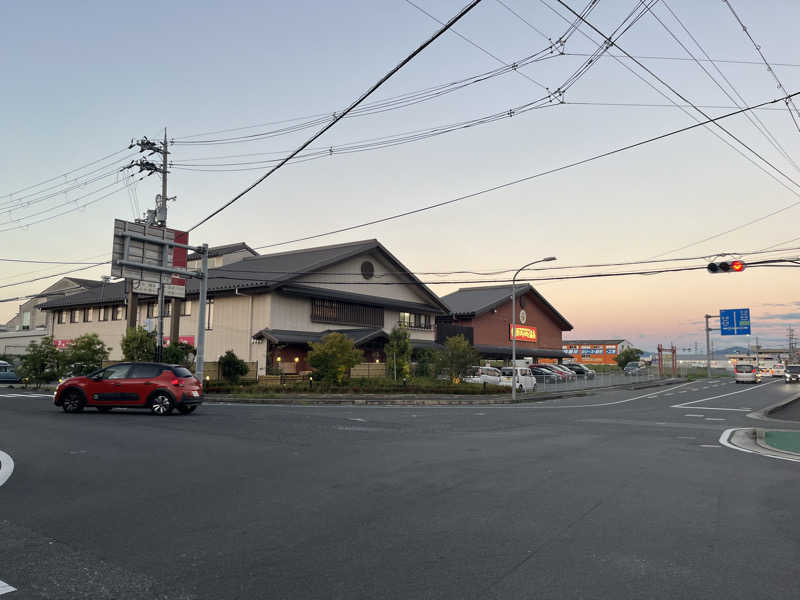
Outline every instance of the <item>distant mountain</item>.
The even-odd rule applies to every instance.
[[[733,347],[721,348],[714,348],[714,350],[712,358],[723,359],[728,355],[737,354],[747,354],[751,351],[747,347],[741,346],[731,346]],[[705,359],[706,355],[703,349],[699,349],[699,353],[683,353],[678,350],[678,358],[687,360],[698,359]],[[645,352],[642,356],[657,356],[657,351]]]

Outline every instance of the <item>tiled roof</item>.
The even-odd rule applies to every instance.
[[[249,247],[245,242],[238,242],[225,245],[215,246],[209,248],[208,253],[209,258],[235,253],[244,250],[255,256],[258,256],[258,252]],[[187,260],[192,260],[199,259],[202,255],[195,253],[188,254]]]
[[[442,299],[449,308],[451,313],[457,316],[465,316],[469,315],[478,316],[498,306],[510,301],[513,286],[507,285],[462,288],[450,294],[443,296]],[[567,331],[573,329],[572,325],[534,288],[528,283],[516,285],[516,296],[520,297],[530,292],[537,298],[559,323],[562,329]]]

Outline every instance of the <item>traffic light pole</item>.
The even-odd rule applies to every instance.
[[[711,331],[716,330],[709,327],[709,319],[714,318],[719,318],[719,315],[710,315],[706,314],[705,317],[706,350],[706,361],[707,377],[710,378],[711,376],[711,356],[710,333]]]

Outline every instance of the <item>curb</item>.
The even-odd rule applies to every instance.
[[[472,405],[514,404],[533,403],[557,399],[589,396],[598,391],[613,389],[621,389],[638,390],[677,384],[683,382],[683,378],[677,378],[644,384],[625,384],[596,388],[588,388],[571,391],[544,393],[538,396],[523,396],[513,401],[510,394],[484,396],[480,395],[452,395],[446,396],[426,395],[383,395],[375,394],[326,396],[309,394],[280,396],[267,398],[206,394],[203,400],[208,403],[220,402],[246,404],[293,405],[384,405],[411,406]]]
[[[798,397],[776,403],[765,408],[748,414],[746,416],[754,419],[774,422],[779,423],[796,423],[800,424],[800,421],[796,421],[787,419],[781,419],[769,416],[773,413],[796,402],[800,401],[800,395]]]
[[[762,442],[765,430],[757,428],[733,428],[724,431],[721,435],[719,439],[720,444],[726,447],[746,453],[756,454],[770,458],[795,462],[800,462],[800,454],[788,451],[776,449]],[[770,429],[769,431],[778,431]]]

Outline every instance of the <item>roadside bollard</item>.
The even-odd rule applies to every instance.
[[[309,390],[312,390],[313,388],[313,376],[309,376]]]

